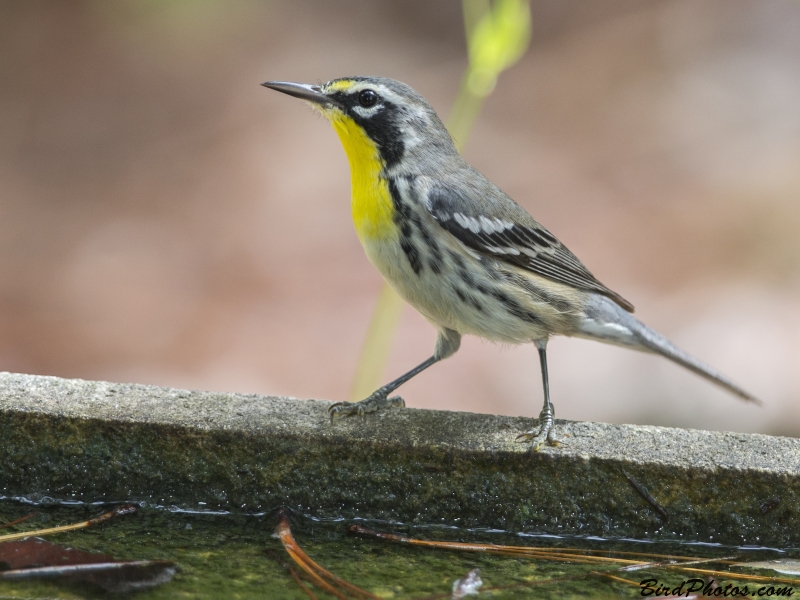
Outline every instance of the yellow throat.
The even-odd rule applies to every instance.
[[[328,116],[340,139],[348,158],[351,170],[351,183],[352,189],[351,206],[352,216],[358,237],[363,242],[385,240],[396,236],[396,229],[393,222],[394,208],[387,182],[381,175],[384,165],[377,146],[354,120],[346,115],[337,114]]]

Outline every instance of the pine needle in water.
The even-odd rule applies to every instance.
[[[288,515],[286,511],[280,511],[276,532],[288,554],[303,571],[309,575],[316,585],[332,594],[341,600],[345,600],[349,597],[353,597],[359,600],[379,600],[378,597],[336,576],[311,559],[302,549],[292,535]]]
[[[88,520],[77,523],[49,528],[4,535],[0,536],[0,542],[12,541],[34,536],[38,537],[82,529],[105,522],[115,517],[132,513],[138,510],[136,506],[126,504]]]

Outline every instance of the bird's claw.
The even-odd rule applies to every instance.
[[[541,431],[538,433],[531,431],[521,434],[514,440],[519,443],[526,442],[531,442],[531,452],[537,452],[546,443],[552,446],[559,446],[564,444],[554,438],[553,430],[551,429],[548,431]]]
[[[392,408],[405,408],[405,403],[401,396],[388,397],[388,392],[378,390],[364,400],[357,402],[338,402],[333,404],[327,409],[332,423],[335,418],[356,415],[360,416],[380,410]]]
[[[555,439],[554,422],[554,413],[551,405],[544,407],[539,416],[540,428],[538,433],[531,431],[521,434],[514,440],[517,442],[531,442],[531,451],[537,452],[543,444],[547,443],[548,445],[557,446],[562,443]]]

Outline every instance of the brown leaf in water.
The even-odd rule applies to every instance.
[[[0,543],[0,579],[28,579],[57,578],[73,581],[83,581],[95,584],[110,592],[123,593],[148,589],[170,581],[177,571],[177,567],[169,561],[118,561],[109,555],[62,547],[39,538],[30,538],[20,541]]]
[[[0,571],[24,569],[28,568],[114,562],[113,557],[104,554],[92,553],[72,548],[66,548],[49,542],[40,538],[29,538],[22,541],[13,541],[0,544]]]

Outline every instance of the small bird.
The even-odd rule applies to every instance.
[[[368,258],[399,295],[436,327],[438,334],[433,356],[359,402],[338,402],[329,408],[332,417],[369,413],[385,408],[405,406],[401,397],[389,397],[396,388],[429,367],[458,351],[462,335],[469,334],[502,343],[534,343],[538,350],[544,390],[544,404],[539,417],[539,432],[530,431],[520,436],[536,450],[544,443],[554,444],[554,412],[549,393],[546,346],[552,335],[578,336],[659,354],[718,384],[747,401],[760,402],[729,379],[689,355],[634,317],[632,304],[597,280],[575,255],[519,205],[460,157],[444,124],[424,98],[406,84],[386,78],[361,76],[336,79],[321,86],[268,80],[264,86],[304,100],[331,122],[349,159],[352,188],[351,209],[356,231]]]

